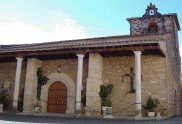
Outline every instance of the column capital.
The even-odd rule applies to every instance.
[[[16,59],[21,61],[25,58],[20,57],[16,57]]]
[[[18,54],[14,57],[19,58],[24,58],[26,56],[22,53],[20,54]]]
[[[141,55],[143,53],[140,51],[134,51],[134,54],[137,55]]]
[[[86,55],[88,53],[84,50],[77,50],[79,51],[75,51],[76,56],[77,54],[81,54]]]
[[[83,54],[77,54],[75,55],[79,57],[77,58],[82,58],[86,56]]]

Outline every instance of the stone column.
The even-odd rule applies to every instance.
[[[82,54],[77,54],[78,58],[78,62],[77,75],[77,81],[76,96],[76,113],[80,113],[81,111],[81,93],[82,79],[83,65],[83,59],[84,55]]]
[[[13,111],[16,111],[17,110],[18,100],[19,91],[20,83],[20,77],[21,73],[22,63],[23,58],[19,57],[15,59],[17,59],[17,62],[16,72],[15,81],[14,91],[13,102]]]
[[[135,81],[136,85],[135,83],[136,90],[136,94],[135,92],[136,98],[136,104],[135,102],[136,106],[136,117],[141,117],[141,51],[134,51],[135,57]]]
[[[101,115],[101,99],[99,95],[100,87],[103,83],[102,79],[103,73],[103,60],[102,56],[98,53],[89,53],[89,57],[88,74],[87,82],[86,97],[86,115],[93,115],[93,116],[97,115]]]
[[[35,58],[28,58],[27,63],[26,77],[25,82],[24,97],[23,113],[24,112],[36,112],[33,110],[35,110],[33,106],[37,104],[37,68],[42,66],[41,65],[42,61]]]

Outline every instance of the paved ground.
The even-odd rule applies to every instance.
[[[129,119],[131,120],[123,119],[110,119],[92,118],[77,118],[73,116],[71,117],[67,116],[59,116],[51,115],[53,116],[41,115],[23,115],[5,114],[0,114],[0,124],[30,124],[37,123],[39,124],[44,123],[51,124],[55,123],[60,124],[112,124],[133,124],[178,124],[182,123],[182,115],[166,119],[162,120],[137,120]]]

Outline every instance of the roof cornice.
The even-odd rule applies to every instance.
[[[61,41],[44,43],[32,44],[21,45],[17,45],[14,47],[1,48],[0,50],[0,54],[7,53],[26,52],[32,52],[48,50],[58,50],[71,49],[75,49],[97,47],[109,47],[113,46],[130,45],[134,44],[151,43],[155,43],[159,41],[160,40],[165,40],[165,34],[147,34],[143,35],[129,35],[115,36],[105,37],[95,38],[81,39],[75,40]]]

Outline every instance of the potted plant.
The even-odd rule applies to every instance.
[[[161,103],[157,101],[158,105],[159,104],[156,109],[155,110],[157,114],[157,116],[155,117],[159,118],[163,117],[160,115],[163,114],[164,110],[167,110],[162,107],[164,106],[160,104]]]
[[[112,104],[112,103],[108,97],[109,93],[110,95],[113,88],[113,86],[114,85],[110,84],[107,86],[102,85],[100,86],[100,90],[99,94],[101,98],[102,109],[103,115],[111,114],[112,112],[112,106],[111,108]]]
[[[42,71],[40,66],[37,70],[37,75],[38,79],[37,84],[37,103],[35,106],[34,104],[35,112],[39,113],[41,109],[40,103],[40,99],[42,87],[42,85],[45,85],[49,79],[50,78],[46,78],[48,77],[42,75]]]
[[[39,105],[39,101],[38,100],[36,105],[34,105],[35,111],[37,113],[39,113],[40,112],[42,107]]]
[[[152,96],[149,96],[146,106],[143,105],[143,108],[148,111],[148,117],[154,117],[155,115],[154,108],[156,108],[158,103],[157,99],[154,104],[154,102],[151,97]]]
[[[3,112],[3,108],[5,108],[7,104],[7,96],[8,98],[7,90],[4,90],[0,92],[0,112]]]

